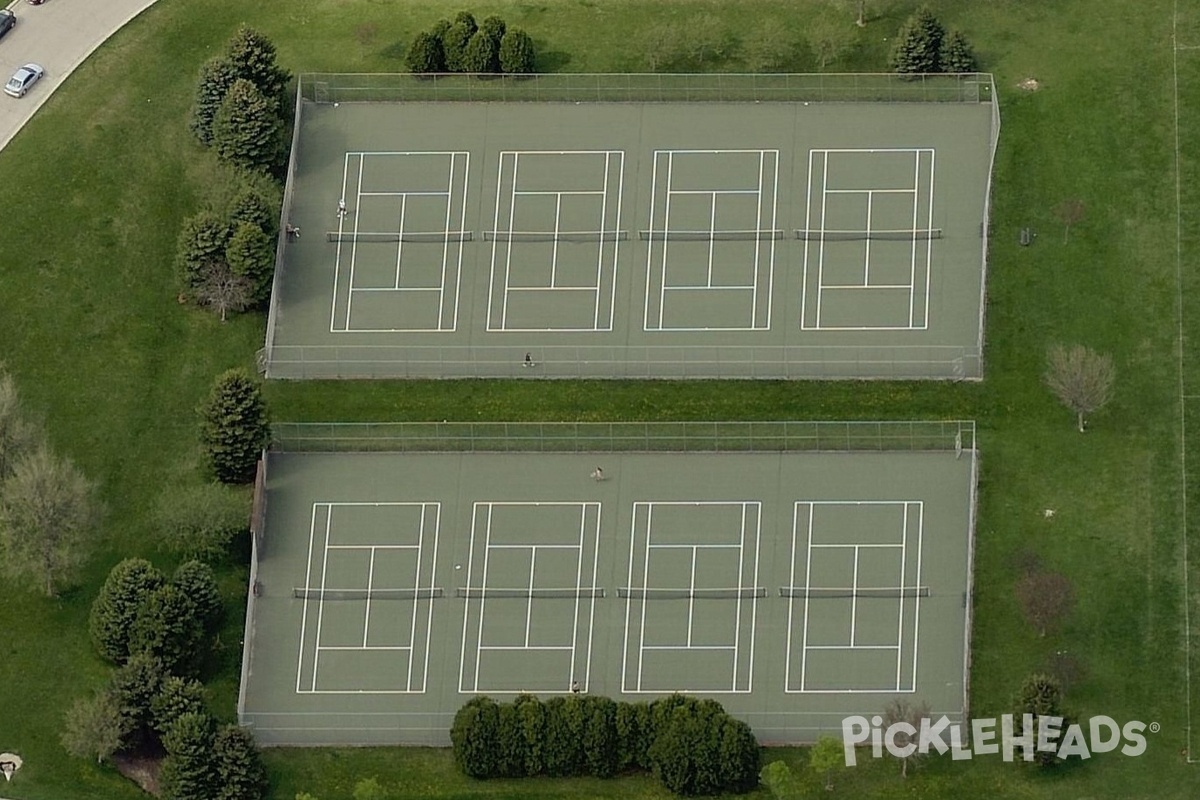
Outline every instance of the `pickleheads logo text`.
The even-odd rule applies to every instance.
[[[1072,757],[1087,759],[1094,754],[1119,750],[1125,756],[1140,756],[1146,749],[1145,731],[1156,733],[1159,729],[1158,723],[1147,724],[1134,720],[1121,725],[1107,715],[1093,716],[1084,723],[1072,723],[1065,726],[1063,717],[1023,715],[1014,721],[1014,715],[1007,714],[997,718],[979,718],[971,720],[969,745],[962,723],[951,722],[945,715],[936,720],[923,718],[918,727],[908,722],[896,722],[884,728],[882,717],[850,716],[842,720],[842,735],[846,766],[857,764],[858,746],[870,742],[873,758],[882,758],[884,750],[898,758],[907,758],[917,753],[926,754],[932,751],[942,754],[950,752],[954,760],[968,760],[977,755],[1001,755],[1004,761],[1013,761],[1018,750],[1025,761],[1033,761],[1037,752],[1051,752],[1064,759]]]

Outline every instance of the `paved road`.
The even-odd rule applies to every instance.
[[[7,6],[17,14],[17,25],[0,40],[0,82],[5,82],[20,65],[31,61],[45,67],[46,75],[24,98],[18,99],[0,95],[0,148],[5,146],[61,82],[103,42],[126,23],[152,4],[155,0],[46,0],[43,5],[33,6],[19,0]]]

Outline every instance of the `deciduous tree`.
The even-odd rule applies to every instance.
[[[902,777],[907,777],[907,771],[911,762],[915,763],[928,754],[918,750],[922,721],[931,718],[931,710],[927,703],[914,704],[902,699],[894,699],[884,707],[882,727],[885,731],[897,724],[903,724],[912,728],[912,731],[898,729],[893,741],[898,748],[913,746],[912,752],[905,756],[900,757]]]
[[[254,282],[247,276],[236,273],[230,265],[223,260],[210,262],[203,272],[203,276],[193,292],[197,303],[211,310],[219,316],[222,322],[226,322],[229,314],[241,312],[253,305],[256,292]]]
[[[1044,381],[1065,406],[1076,414],[1078,429],[1081,433],[1086,431],[1087,417],[1104,407],[1110,399],[1115,381],[1115,370],[1111,357],[1105,354],[1100,354],[1083,345],[1064,346],[1055,344],[1048,351],[1046,370],[1043,377]]]
[[[535,52],[532,38],[523,30],[515,28],[509,28],[505,33],[502,39],[499,54],[501,72],[508,74],[531,74],[535,72]]]
[[[166,549],[185,558],[215,563],[227,554],[234,538],[247,530],[250,512],[248,500],[243,493],[218,483],[204,483],[188,486],[167,488],[159,498],[154,516],[154,524]]]
[[[11,577],[38,585],[47,596],[53,596],[59,587],[73,578],[91,550],[90,533],[95,526],[99,512],[91,484],[69,460],[57,457],[43,444],[16,462],[12,473],[0,487],[0,548],[3,552],[2,567]]]
[[[1038,570],[1029,572],[1018,581],[1016,588],[1017,597],[1027,621],[1036,628],[1040,637],[1056,627],[1072,608],[1074,599],[1072,585],[1068,578],[1060,573]]]
[[[61,740],[64,747],[72,756],[83,758],[95,758],[99,764],[119,750],[125,733],[123,727],[124,722],[118,702],[110,691],[101,691],[86,699],[79,700],[66,712]]]
[[[833,776],[835,771],[845,768],[845,757],[843,744],[835,737],[826,735],[818,738],[817,742],[810,748],[809,768],[823,778],[826,790],[832,791],[834,787]]]
[[[1074,198],[1062,201],[1054,209],[1054,215],[1064,226],[1064,244],[1068,243],[1070,231],[1073,226],[1083,221],[1086,215],[1086,208],[1082,200]]]
[[[40,429],[27,416],[22,406],[14,378],[0,367],[0,484],[11,475],[18,461],[35,450],[42,438]]]
[[[499,58],[499,42],[481,30],[476,32],[467,44],[462,56],[463,72],[482,74],[498,73],[500,69]]]
[[[465,11],[459,13],[442,37],[443,52],[445,56],[446,65],[448,72],[462,72],[467,71],[465,55],[468,44],[478,29],[473,15]]]

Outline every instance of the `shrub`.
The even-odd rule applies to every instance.
[[[417,74],[443,73],[447,71],[445,54],[441,38],[433,33],[427,32],[420,32],[414,39],[405,57],[406,65],[410,72]]]
[[[503,36],[499,52],[500,71],[506,74],[531,74],[535,72],[535,54],[532,38],[521,29],[509,29]]]
[[[262,303],[269,299],[275,263],[274,241],[257,225],[241,222],[234,230],[225,250],[225,259],[234,274],[244,277],[250,282],[253,302]]]
[[[754,787],[757,780],[758,764],[757,745],[748,727],[728,716],[717,701],[685,698],[681,702],[667,697],[668,701],[655,710],[655,737],[649,751],[654,773],[668,789],[679,795],[712,794]]]
[[[926,7],[921,7],[905,22],[900,31],[889,61],[890,68],[899,73],[936,73],[941,71],[940,55],[945,32],[944,28],[931,11]]]
[[[494,41],[498,50],[500,44],[507,29],[507,25],[502,18],[493,15],[484,19],[480,24],[478,32],[486,36]]]
[[[205,712],[205,690],[203,685],[197,680],[168,675],[163,680],[157,693],[150,702],[150,726],[161,737],[165,736],[177,720],[185,714],[200,713]]]
[[[499,713],[496,703],[490,698],[481,696],[468,701],[456,714],[451,729],[451,738],[455,759],[464,773],[474,778],[488,778],[496,776],[498,771]]]
[[[216,774],[216,785],[212,800],[260,800],[267,795],[268,784],[265,767],[259,749],[248,731],[235,725],[225,725],[216,732],[212,746],[212,758]],[[354,796],[358,797],[357,787]]]
[[[615,724],[617,743],[617,771],[624,771],[637,768],[649,769],[647,753],[649,746],[649,706],[646,702],[630,703],[621,702],[617,705],[615,716]]]
[[[118,750],[127,732],[122,727],[125,722],[121,714],[120,707],[111,690],[97,693],[92,698],[78,701],[69,709],[64,718],[64,729],[61,735],[62,744],[70,755],[82,758],[95,758],[99,764]]]
[[[546,702],[545,751],[544,761],[546,774],[561,777],[582,774],[585,764],[582,739],[584,726],[583,705],[579,696],[573,695],[569,697],[553,697]]]
[[[490,74],[499,72],[499,43],[482,31],[477,31],[471,38],[464,51],[462,58],[463,72],[481,74]]]
[[[129,646],[131,653],[146,653],[160,660],[168,672],[180,675],[192,675],[198,667],[200,649],[204,639],[204,630],[191,600],[176,586],[168,584],[152,593],[141,607],[131,629]]]
[[[183,290],[191,296],[202,283],[206,272],[215,263],[223,262],[230,231],[227,223],[211,211],[203,211],[185,220],[177,242],[176,261]]]
[[[194,615],[206,632],[214,633],[222,616],[223,606],[216,580],[212,569],[203,562],[192,560],[181,564],[172,577],[172,584],[179,589],[182,595],[192,606]]]
[[[522,694],[515,699],[513,704],[524,741],[523,753],[525,758],[523,773],[528,776],[541,775],[545,771],[546,723],[546,715],[545,708],[540,699],[532,695]]]
[[[248,500],[244,493],[217,483],[206,483],[185,487],[173,487],[166,489],[160,497],[155,515],[155,524],[160,534],[163,545],[169,550],[186,558],[215,562],[228,552],[232,540],[248,529],[249,513]]]
[[[527,760],[528,743],[524,736],[517,706],[512,703],[505,703],[498,706],[497,735],[498,740],[497,767],[497,775],[501,777],[524,777]]]
[[[1017,695],[1017,707],[1014,714],[1014,726],[1019,736],[1031,733],[1035,740],[1040,726],[1039,718],[1043,716],[1062,718],[1060,728],[1064,731],[1073,723],[1063,709],[1061,684],[1056,678],[1043,674],[1031,674],[1022,685]],[[1053,766],[1061,762],[1056,751],[1037,750],[1034,755],[1034,761],[1044,768]],[[1032,731],[1025,731],[1024,714],[1032,714]]]
[[[214,115],[212,126],[212,143],[219,157],[230,164],[253,171],[271,172],[280,168],[286,151],[285,130],[274,101],[270,100],[250,81],[241,78],[233,83]]]
[[[123,663],[130,657],[129,642],[130,631],[140,609],[148,597],[160,588],[165,582],[164,576],[147,560],[131,558],[122,561],[113,567],[92,606],[89,619],[89,632],[98,652],[107,660],[117,663]]]
[[[477,30],[477,26],[473,17],[469,12],[460,12],[441,38],[447,71],[452,72],[462,72],[466,71],[464,58],[467,46]]]
[[[743,792],[751,790],[757,784],[761,758],[761,749],[753,732],[747,724],[726,714],[720,725],[718,751],[722,780],[725,791]]]
[[[168,755],[163,761],[160,777],[163,800],[213,800],[219,788],[213,761],[214,727],[212,718],[203,713],[190,713],[179,717],[162,740]]]
[[[229,228],[235,231],[240,224],[244,223],[254,226],[273,240],[278,233],[281,199],[276,192],[268,192],[265,188],[258,185],[246,185],[239,190],[231,202],[228,217]]]
[[[616,711],[617,705],[611,698],[596,696],[584,697],[584,730],[581,740],[586,761],[588,773],[598,778],[607,778],[616,774],[619,758],[618,739],[616,727]]]
[[[226,372],[218,377],[206,401],[200,409],[201,420],[201,439],[214,474],[223,483],[247,483],[254,479],[257,461],[270,436],[268,416],[259,386],[244,370],[234,369]]]

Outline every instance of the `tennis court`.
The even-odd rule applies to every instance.
[[[300,235],[282,235],[263,369],[269,377],[878,377],[981,378],[982,309],[988,190],[998,124],[988,76],[980,76],[968,102],[339,102],[302,81],[284,223]]]
[[[239,715],[264,745],[446,744],[453,713],[475,693],[506,697],[528,691],[544,697],[576,691],[645,701],[676,690],[716,698],[767,742],[805,742],[837,729],[844,715],[877,713],[895,696],[929,703],[935,715],[965,717],[975,462],[972,426],[964,449],[857,452],[514,452],[269,453],[265,475],[265,521],[256,543]]]

